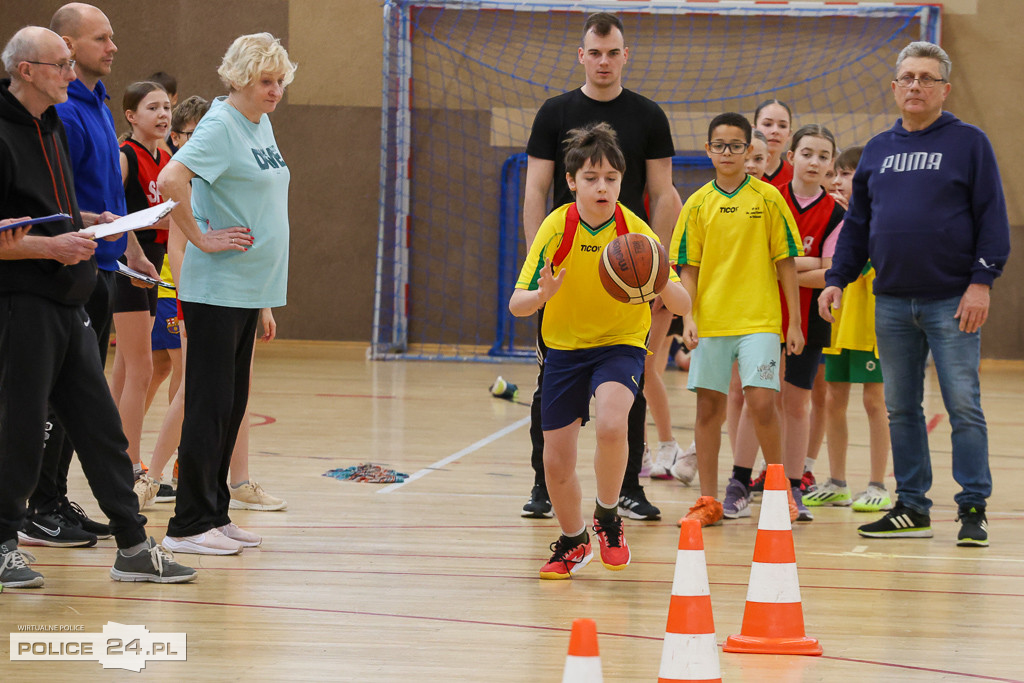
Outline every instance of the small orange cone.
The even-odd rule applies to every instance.
[[[767,471],[743,621],[740,635],[729,636],[723,649],[727,652],[805,655],[821,655],[823,651],[817,639],[806,637],[787,496],[791,487],[781,464],[769,464]]]
[[[666,631],[659,673],[659,683],[694,682],[721,683],[720,669],[700,521],[683,518],[681,522],[681,529]]]
[[[562,683],[602,683],[603,678],[597,640],[596,623],[591,619],[577,619],[573,621],[569,647],[562,679]]]

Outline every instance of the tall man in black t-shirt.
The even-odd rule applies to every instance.
[[[562,144],[568,130],[603,120],[615,128],[626,162],[619,201],[651,225],[664,244],[669,239],[681,208],[681,201],[672,182],[672,159],[674,147],[667,117],[655,102],[622,87],[622,69],[628,58],[621,21],[611,13],[596,13],[586,19],[578,60],[584,66],[586,79],[582,87],[547,100],[536,115],[527,147],[528,159],[524,208],[524,227],[527,246],[531,243],[548,212],[547,197],[553,186],[554,207],[575,201],[566,181]],[[661,512],[647,500],[639,481],[644,448],[644,426],[647,408],[641,378],[639,391],[629,416],[629,456],[619,503],[623,513],[634,519],[656,520]],[[535,481],[530,500],[523,508],[523,517],[551,517],[551,507],[547,494],[543,465],[543,434],[540,417],[541,387],[543,380],[543,362],[547,349],[540,335],[538,323],[538,357],[540,368],[533,404],[531,430],[532,454]],[[643,199],[647,190],[651,214],[650,220]]]

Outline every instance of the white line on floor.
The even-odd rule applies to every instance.
[[[412,474],[403,482],[391,484],[377,491],[378,494],[390,493],[413,481],[425,476],[430,473],[460,459],[464,456],[477,450],[530,423],[531,418],[528,416],[478,441],[463,449]]]

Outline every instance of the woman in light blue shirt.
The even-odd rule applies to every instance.
[[[283,47],[269,32],[238,37],[225,54],[218,73],[230,94],[215,100],[189,139],[159,175],[159,188],[164,197],[179,201],[171,216],[188,239],[178,290],[188,333],[185,369],[186,388],[183,429],[178,453],[179,483],[174,516],[170,520],[164,546],[172,551],[201,554],[237,554],[242,547],[259,545],[261,538],[232,524],[228,515],[230,497],[227,480],[231,454],[248,400],[251,357],[260,309],[285,305],[289,231],[287,205],[290,172],[278,148],[268,115],[275,110],[296,70]]]

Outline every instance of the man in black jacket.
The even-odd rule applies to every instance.
[[[82,469],[103,512],[108,516],[119,549],[110,575],[114,580],[174,583],[195,579],[195,570],[178,564],[146,535],[144,517],[139,514],[126,440],[95,349],[97,341],[83,306],[96,284],[93,234],[78,232],[84,227],[75,196],[64,131],[53,105],[67,99],[67,85],[76,78],[73,61],[63,39],[47,29],[28,26],[18,31],[3,50],[2,61],[12,79],[0,80],[0,219],[68,214],[66,219],[40,224],[19,239],[6,239],[0,246],[0,584],[9,588],[43,586],[43,576],[26,565],[35,558],[17,547],[17,531],[23,527],[27,499],[36,486],[40,470],[48,403],[54,410],[77,447]]]

